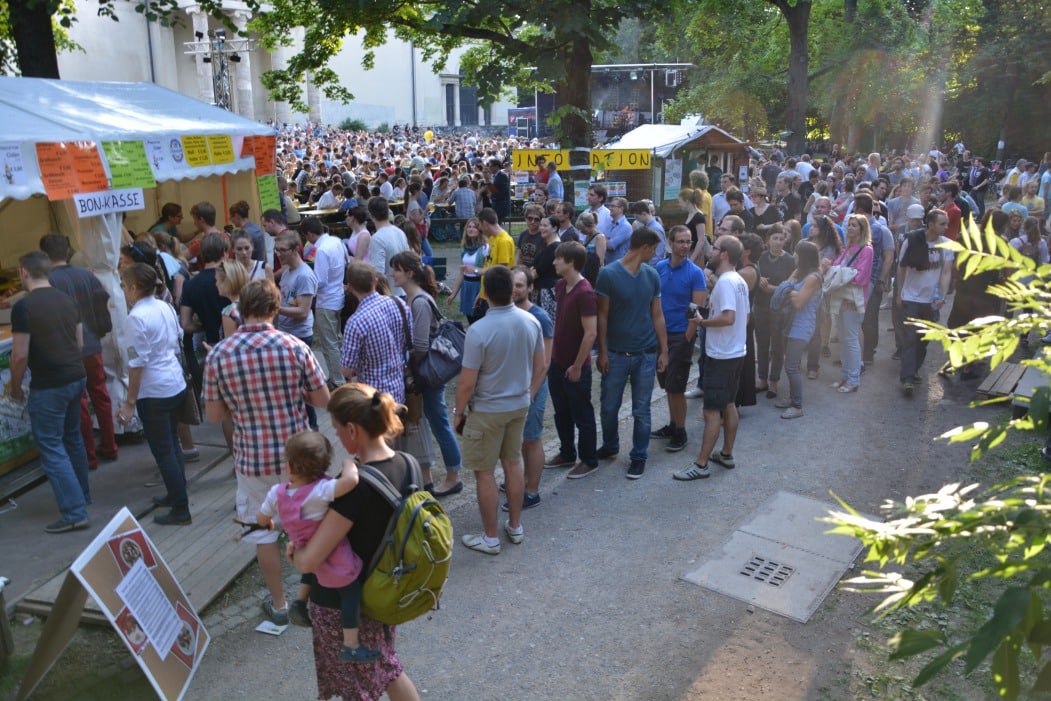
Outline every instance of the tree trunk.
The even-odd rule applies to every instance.
[[[806,139],[806,115],[808,95],[808,76],[809,72],[808,39],[809,18],[811,10],[811,0],[797,0],[796,4],[790,5],[787,0],[769,0],[777,6],[785,18],[790,31],[790,46],[785,117],[786,129],[792,133],[786,140],[789,153],[795,155],[803,153]]]
[[[556,85],[559,108],[572,107],[576,111],[564,113],[556,130],[560,143],[560,147],[570,149],[569,174],[571,180],[590,180],[590,155],[589,150],[592,143],[590,81],[592,58],[590,43],[587,38],[578,36],[572,42],[565,54],[566,77]],[[570,182],[566,187],[571,192],[572,186]]]
[[[56,50],[51,21],[52,10],[51,3],[46,0],[9,0],[9,8],[12,38],[15,45],[21,75],[25,77],[60,78]]]
[[[851,24],[855,21],[858,3],[858,0],[844,0],[844,20],[846,24]]]

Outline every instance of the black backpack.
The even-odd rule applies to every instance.
[[[588,250],[586,260],[581,274],[594,288],[600,268],[600,263],[597,255],[594,251]],[[596,232],[587,238],[584,242],[585,249],[590,244],[593,239],[599,234]]]
[[[906,232],[904,240],[908,244],[899,264],[903,267],[913,268],[919,270],[927,270],[931,267],[926,236],[926,230],[922,229]]]

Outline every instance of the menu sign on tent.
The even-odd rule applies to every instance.
[[[41,142],[36,144],[37,159],[45,189],[49,199],[53,201],[68,199],[77,193],[96,192],[109,189],[109,183],[96,143],[90,142]]]
[[[156,188],[156,181],[146,151],[145,144],[141,141],[103,141],[101,145],[109,167],[112,188],[116,189],[137,188]]]

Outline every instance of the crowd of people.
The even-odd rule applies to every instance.
[[[953,293],[952,326],[998,310],[987,277],[961,278],[950,251],[938,246],[975,221],[1009,240],[1023,255],[1048,263],[1045,204],[1051,188],[1050,155],[1039,164],[1022,161],[997,183],[986,162],[959,148],[917,159],[888,155],[787,158],[780,151],[752,163],[744,184],[728,173],[693,170],[678,195],[678,211],[661,212],[651,201],[610,197],[602,181],[591,184],[583,212],[568,201],[556,166],[547,162],[531,175],[522,231],[510,234],[510,152],[527,144],[507,139],[447,138],[410,132],[379,135],[310,128],[284,131],[278,139],[282,208],[262,211],[256,224],[246,202],[230,205],[224,229],[207,200],[191,206],[192,229],[182,226],[183,206],[169,202],[148,232],[125,234],[119,267],[126,301],[130,386],[121,404],[104,395],[98,339],[111,331],[98,308],[100,286],[88,272],[69,266],[69,240],[52,234],[19,262],[26,297],[13,308],[12,397],[19,399],[26,366],[32,371],[28,412],[61,515],[49,534],[88,528],[89,473],[101,459],[117,459],[113,421],[128,425],[137,415],[165,486],[155,521],[163,526],[192,523],[184,463],[199,458],[188,424],[187,401],[200,397],[207,420],[222,424],[235,460],[237,518],[249,528],[267,590],[263,611],[276,624],[313,625],[320,695],[419,698],[396,656],[394,631],[358,613],[361,575],[380,543],[393,508],[345,463],[338,479],[327,479],[333,448],[318,437],[317,408],[326,408],[339,441],[350,454],[407,490],[411,465],[420,464],[424,488],[440,499],[464,491],[463,470],[472,471],[482,531],[461,536],[464,548],[490,555],[525,541],[522,512],[539,506],[544,469],[565,469],[567,479],[583,479],[620,454],[619,411],[630,383],[631,425],[626,478],[643,478],[654,439],[669,452],[683,451],[698,428],[697,456],[672,476],[681,482],[707,478],[712,462],[732,470],[740,407],[770,399],[784,420],[804,417],[805,380],[815,380],[838,340],[834,392],[856,394],[879,346],[879,309],[891,307],[901,390],[909,398],[920,381],[927,344],[905,318],[935,320]],[[441,290],[427,259],[428,205],[447,200],[465,220],[455,281],[446,292],[469,323],[451,407],[445,385],[428,385],[417,372],[442,321]],[[294,598],[284,592],[276,529],[284,521],[294,532],[286,555],[305,575]],[[299,204],[344,210],[346,236],[333,235],[317,218],[299,214]],[[669,421],[659,428],[650,422],[653,384],[666,390]],[[541,430],[548,405],[552,407],[559,449],[545,457]],[[87,402],[93,403],[102,441],[96,448]],[[592,402],[593,367],[601,377],[598,406]],[[702,400],[701,421],[690,416],[690,398]],[[443,473],[436,475],[432,434],[442,456]],[[328,560],[334,548],[348,547],[337,568]]]

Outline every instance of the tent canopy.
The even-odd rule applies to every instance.
[[[691,123],[678,125],[656,124],[642,125],[623,135],[619,141],[608,148],[615,149],[643,149],[652,151],[656,157],[666,158],[677,149],[692,142],[702,140],[708,145],[718,146],[722,150],[733,150],[744,147],[744,142],[718,127],[713,125],[700,126]]]
[[[234,153],[239,155],[244,136],[275,134],[272,128],[197,100],[149,83],[86,82],[29,78],[0,77],[0,121],[4,126],[0,142],[18,142],[21,147],[21,160],[27,176],[25,184],[17,185],[0,180],[0,199],[6,196],[21,199],[45,192],[37,165],[34,144],[45,142],[95,141],[126,141],[169,138],[187,135],[227,134],[233,139]],[[254,169],[254,161],[250,156],[228,163],[195,168],[170,177],[158,176],[160,180],[220,175]]]

